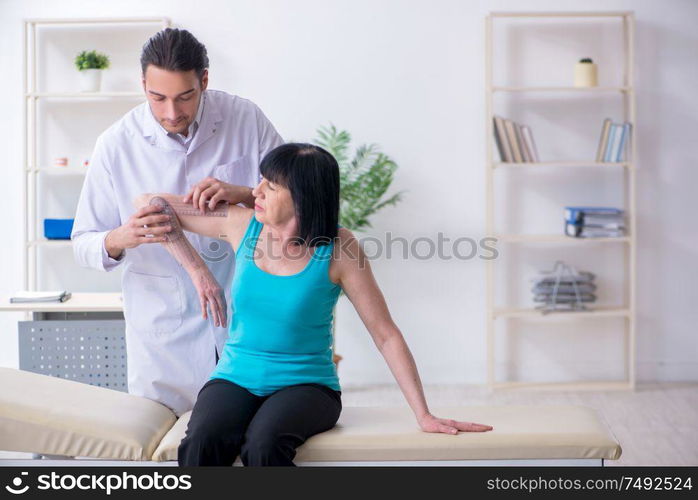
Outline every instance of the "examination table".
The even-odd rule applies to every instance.
[[[344,407],[337,425],[329,431],[313,436],[298,448],[294,463],[307,466],[368,465],[604,465],[604,460],[617,460],[621,454],[621,446],[593,408],[576,405],[531,405],[471,406],[430,408],[436,416],[493,425],[494,430],[486,432],[459,432],[456,436],[420,431],[410,407]],[[97,386],[10,368],[0,368],[0,451],[33,452],[34,459],[0,459],[0,465],[177,465],[177,448],[185,433],[190,411],[178,418],[170,409],[152,400]],[[234,465],[241,465],[239,457]]]

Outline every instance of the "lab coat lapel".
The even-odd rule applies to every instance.
[[[222,122],[222,116],[214,100],[209,95],[206,100],[199,128],[193,138],[188,150],[188,155],[192,154],[195,150],[203,144],[214,135],[219,127],[220,122]]]

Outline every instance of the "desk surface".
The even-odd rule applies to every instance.
[[[121,292],[111,293],[79,293],[72,293],[71,298],[64,302],[49,302],[43,303],[39,302],[25,303],[9,303],[10,295],[0,296],[0,311],[8,311],[21,312],[25,311],[34,312],[88,312],[123,311],[122,296]]]

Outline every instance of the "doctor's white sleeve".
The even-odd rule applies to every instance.
[[[111,271],[124,261],[124,253],[120,255],[118,260],[109,256],[104,245],[107,234],[121,224],[117,200],[111,178],[111,173],[105,149],[100,135],[96,143],[79,199],[71,237],[75,261],[81,266],[103,271]]]
[[[264,157],[267,153],[285,142],[269,120],[259,108],[256,108],[259,143],[258,152],[259,150],[259,157],[257,162],[257,166],[259,165]],[[261,181],[261,175],[258,175],[258,181]]]

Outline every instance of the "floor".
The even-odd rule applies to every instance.
[[[606,466],[655,465],[698,465],[698,383],[661,383],[657,384],[637,384],[635,391],[543,391],[512,389],[500,390],[490,394],[484,386],[460,385],[425,385],[425,393],[430,407],[466,405],[546,404],[579,404],[593,407],[600,412],[621,444],[623,452],[619,460],[606,462]],[[344,406],[406,406],[406,401],[396,384],[381,386],[359,387],[344,387],[342,397]],[[0,458],[15,458],[31,456],[27,454],[0,452]]]

